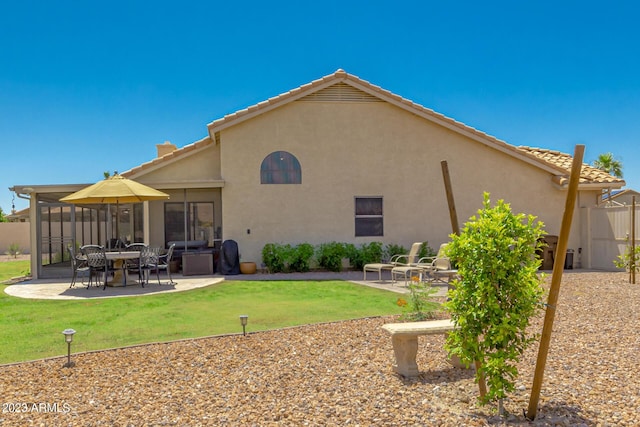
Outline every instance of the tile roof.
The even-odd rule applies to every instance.
[[[562,173],[568,174],[571,169],[573,158],[571,155],[554,150],[523,146],[520,146],[516,148],[522,151],[528,155],[532,156],[545,163],[557,168]],[[583,163],[581,170],[580,184],[609,184],[624,185],[625,181],[587,164]]]
[[[452,130],[465,135],[483,144],[541,168],[552,174],[560,181],[570,173],[572,160],[572,156],[558,151],[527,147],[517,147],[506,142],[393,93],[347,72],[339,69],[333,73],[266,100],[224,116],[208,124],[209,138],[206,138],[122,173],[123,176],[133,175],[185,154],[193,150],[219,141],[219,131],[299,99],[335,85],[346,84],[426,119],[437,123]],[[624,185],[625,181],[583,163],[580,184],[612,184],[618,186]]]

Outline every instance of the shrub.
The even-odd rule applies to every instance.
[[[262,261],[270,273],[287,272],[306,272],[310,270],[311,261],[316,261],[318,266],[327,270],[338,272],[342,270],[342,259],[348,258],[351,267],[360,270],[365,264],[380,262],[386,255],[391,256],[397,254],[407,254],[406,248],[398,245],[387,245],[385,251],[381,242],[373,242],[362,244],[358,247],[349,243],[330,242],[318,245],[315,247],[308,243],[304,243],[294,246],[288,244],[266,243],[262,251]],[[424,243],[422,253],[426,256],[434,251]]]
[[[263,247],[262,254],[262,258],[267,268],[270,273],[274,273],[283,272],[285,268],[286,250],[285,245],[281,245],[276,243],[268,243]]]
[[[385,248],[384,253],[385,258],[390,259],[394,256],[397,255],[404,255],[408,254],[408,250],[404,247],[400,245],[392,244],[387,244]]]
[[[381,261],[383,256],[382,243],[378,242],[372,242],[370,243],[362,244],[357,248],[352,244],[346,244],[345,247],[346,255],[349,259],[351,267],[361,270],[365,264],[372,263],[377,263]]]
[[[262,258],[265,265],[270,273],[289,272],[305,272],[310,270],[310,262],[314,254],[314,248],[311,244],[305,243],[300,244],[294,247],[289,244],[268,243],[263,247],[262,254]]]
[[[9,246],[7,252],[6,250],[6,254],[15,257],[13,258],[17,258],[17,255],[21,254],[21,251],[19,245],[16,243],[11,243]]]
[[[405,309],[405,312],[401,318],[407,321],[422,321],[434,318],[433,313],[435,311],[440,307],[440,304],[431,299],[437,291],[430,284],[422,282],[416,277],[413,277],[409,285],[408,285],[410,292],[408,302],[401,298],[398,299],[397,304]]]
[[[331,271],[338,272],[342,270],[342,259],[347,255],[345,245],[346,244],[335,242],[321,244],[317,247],[316,254],[318,263],[321,267]]]
[[[373,263],[377,263],[381,261],[383,257],[383,251],[381,242],[373,242],[361,245],[362,264],[358,269],[362,268],[364,264]]]
[[[424,241],[418,253],[418,259],[430,257],[434,257],[438,254],[437,253],[434,249],[429,246],[428,241]]]
[[[314,254],[314,248],[311,244],[307,243],[303,243],[289,249],[288,253],[287,262],[288,266],[288,270],[294,272],[305,272],[309,271],[310,267],[310,262]]]
[[[353,244],[349,243],[344,245],[344,257],[349,258],[349,264],[355,268],[360,269],[364,265],[362,261],[362,256],[361,251]]]

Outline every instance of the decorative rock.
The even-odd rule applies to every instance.
[[[235,335],[73,355],[75,368],[62,368],[64,358],[0,366],[0,387],[4,407],[0,415],[0,425],[364,425],[421,425],[466,426],[505,425],[560,426],[640,425],[640,361],[637,308],[640,304],[640,285],[629,285],[627,273],[594,273],[579,271],[564,274],[538,414],[534,423],[525,422],[521,411],[527,408],[538,348],[533,344],[519,362],[518,390],[504,401],[508,418],[495,417],[496,406],[477,407],[478,391],[473,372],[454,368],[444,362],[443,335],[421,336],[417,359],[419,377],[409,380],[396,375],[391,368],[394,356],[390,338],[380,327],[398,320],[388,316],[254,333],[251,338]],[[16,403],[44,404],[42,411],[16,412]],[[531,326],[534,331],[542,331],[542,315]]]

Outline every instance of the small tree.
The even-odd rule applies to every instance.
[[[0,206],[0,222],[7,222],[6,216],[4,212]]]
[[[449,294],[450,300],[444,304],[457,328],[449,335],[445,346],[449,353],[457,356],[467,365],[476,361],[480,362],[480,369],[476,374],[476,379],[486,378],[488,385],[487,394],[479,400],[483,404],[498,400],[502,413],[502,399],[514,389],[514,381],[518,374],[516,364],[526,347],[536,339],[525,332],[531,317],[539,311],[543,294],[540,277],[537,273],[541,261],[535,256],[536,250],[541,246],[540,239],[543,235],[542,222],[534,223],[535,217],[531,215],[513,214],[508,204],[500,199],[493,209],[490,205],[489,194],[484,193],[484,208],[467,222],[459,236],[453,235],[446,251],[452,262],[457,265],[460,278],[454,281],[454,288]]]
[[[11,243],[9,246],[7,252],[6,250],[6,254],[15,257],[13,258],[17,258],[17,255],[20,255],[21,251],[20,250],[20,246],[16,243]]]
[[[640,246],[632,246],[630,243],[630,239],[627,235],[626,241],[627,245],[624,253],[618,256],[613,262],[616,267],[624,269],[630,272],[633,268],[636,272],[640,271]]]

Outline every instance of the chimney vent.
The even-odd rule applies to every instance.
[[[166,141],[162,144],[156,144],[157,152],[157,156],[158,158],[177,150],[177,147],[169,141]]]

